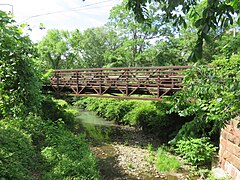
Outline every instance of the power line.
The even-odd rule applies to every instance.
[[[13,15],[13,5],[11,4],[0,4],[1,5],[7,6],[11,6],[11,9]]]
[[[92,6],[104,3],[113,1],[115,0],[107,0],[103,1],[96,3],[89,4],[73,8],[72,8],[65,10],[51,12],[39,14],[34,15],[27,18],[23,21],[21,22],[24,22],[30,19],[37,17],[50,15],[55,14],[64,13],[70,11],[74,11],[74,12],[82,10],[95,9],[95,8],[106,7],[110,6],[112,5],[99,6],[95,7],[87,8],[86,7]]]

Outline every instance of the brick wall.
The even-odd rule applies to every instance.
[[[223,170],[224,170],[232,177],[236,180],[240,180],[240,117],[237,117],[229,122],[227,126],[223,129],[221,130],[220,143],[219,157],[220,161],[220,165]]]

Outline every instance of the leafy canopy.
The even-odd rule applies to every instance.
[[[222,29],[234,24],[234,20],[240,26],[240,17],[239,13],[240,9],[240,0],[212,0],[204,1],[205,3],[202,3],[203,1],[197,0],[181,0],[177,1],[169,0],[128,0],[127,7],[132,10],[135,14],[136,19],[140,22],[145,22],[149,21],[149,14],[148,5],[153,2],[157,2],[161,5],[159,11],[161,11],[164,19],[167,22],[174,19],[176,26],[182,26],[187,27],[187,23],[188,19],[184,17],[188,15],[192,21],[194,25],[198,30],[198,38],[196,42],[196,45],[192,54],[190,58],[196,59],[200,58],[202,54],[202,48],[204,40],[208,41],[208,36],[211,30]],[[201,3],[202,8],[201,14],[198,8],[199,3]]]
[[[193,137],[199,137],[211,134],[216,132],[225,125],[228,120],[235,117],[239,115],[240,103],[239,101],[240,97],[240,55],[236,54],[228,60],[222,59],[213,61],[208,67],[204,66],[198,65],[193,66],[193,68],[188,70],[184,79],[184,84],[186,84],[182,91],[180,91],[173,96],[172,99],[175,103],[175,104],[172,110],[178,113],[182,116],[187,116],[194,115],[194,120],[186,124],[182,131],[180,132],[181,136],[190,137],[193,133]]]

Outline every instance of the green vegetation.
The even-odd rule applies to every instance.
[[[43,179],[73,179],[71,178],[78,179],[98,179],[98,172],[96,166],[96,162],[95,158],[91,153],[87,144],[84,139],[84,136],[80,135],[75,135],[69,131],[65,130],[62,125],[63,122],[59,121],[57,123],[53,123],[48,126],[46,142],[47,145],[43,148],[41,152],[42,156],[46,159],[48,166],[48,171],[43,175]]]
[[[153,164],[155,157],[155,156],[152,145],[150,144],[148,144],[147,147],[147,149],[149,153],[148,162],[151,164]]]
[[[207,67],[199,65],[195,66],[190,70],[186,74],[184,82],[189,85],[185,87],[183,91],[177,93],[177,94],[171,98],[175,102],[171,112],[176,112],[180,114],[178,115],[185,116],[194,115],[193,121],[186,123],[179,132],[179,136],[176,136],[176,140],[180,139],[183,137],[189,138],[192,137],[197,138],[206,136],[210,137],[218,133],[221,127],[223,127],[228,120],[232,118],[237,116],[239,113],[240,104],[239,100],[240,96],[240,75],[239,71],[240,65],[240,57],[238,54],[233,56],[228,60],[218,60],[214,61]]]
[[[216,146],[215,148],[209,141],[209,138],[198,138],[193,139],[193,138],[189,140],[182,140],[178,141],[176,147],[177,145],[176,152],[177,152],[185,159],[189,162],[193,164],[195,167],[196,165],[199,166],[204,165],[211,164],[212,159],[213,155],[216,150]]]
[[[177,170],[181,167],[181,163],[174,157],[170,157],[167,153],[166,151],[165,151],[161,148],[159,148],[157,152],[156,169],[157,167],[158,172],[177,172]]]
[[[71,107],[66,101],[49,97],[44,97],[41,104],[42,106],[42,111],[41,116],[42,118],[47,120],[56,121],[60,119],[62,119],[67,128],[72,129],[73,129],[75,125],[74,118],[78,113],[78,111]]]
[[[99,177],[95,158],[91,153],[87,143],[85,141],[83,135],[74,134],[68,130],[68,125],[64,123],[65,119],[61,120],[44,120],[38,116],[31,115],[25,118],[18,118],[9,120],[7,119],[2,119],[1,124],[1,135],[2,139],[1,144],[1,158],[0,160],[4,169],[0,169],[1,177],[8,178],[13,178],[34,179],[34,174],[45,179],[57,179],[62,178],[67,179],[71,178],[80,179],[95,179]],[[65,115],[68,117],[69,113]]]
[[[0,117],[11,117],[22,116],[26,115],[30,112],[37,112],[39,108],[40,94],[40,90],[41,84],[39,80],[40,78],[37,67],[35,64],[36,58],[36,49],[31,41],[28,36],[24,36],[22,31],[19,27],[12,25],[15,21],[9,17],[6,13],[0,11],[0,36],[1,34],[0,59]]]
[[[76,113],[65,101],[42,96],[40,91],[41,85],[41,74],[38,68],[37,54],[33,44],[29,38],[23,34],[21,27],[14,25],[14,20],[4,12],[0,11],[0,30],[1,42],[0,53],[1,57],[0,62],[0,136],[0,179],[72,179],[99,179],[99,174],[97,169],[95,157],[92,155],[83,135],[74,133],[70,131],[74,126],[73,118]]]
[[[64,101],[40,94],[42,85],[49,74],[41,74],[47,69],[84,68],[153,66],[176,65],[193,65],[193,69],[186,70],[183,90],[166,99],[170,102],[159,102],[109,99],[86,98],[76,99],[75,106],[95,112],[100,116],[119,124],[132,126],[142,130],[146,133],[154,133],[163,140],[170,143],[177,153],[189,162],[197,166],[207,165],[211,162],[211,158],[216,149],[212,144],[217,144],[220,130],[229,120],[240,114],[240,55],[239,10],[240,0],[220,1],[180,1],[144,0],[140,2],[135,0],[126,0],[111,10],[108,23],[104,27],[91,28],[81,32],[77,29],[73,31],[68,31],[55,29],[49,30],[46,36],[38,43],[34,44],[24,32],[24,25],[18,26],[10,15],[0,10],[0,146],[0,179],[100,179],[95,160],[83,135],[74,133],[77,128],[74,119],[78,112]],[[157,156],[157,163],[158,171],[177,171],[180,165],[176,158],[170,158],[163,148],[159,148]],[[150,153],[149,161],[153,162],[154,158],[150,144],[148,148]],[[91,137],[105,138],[96,134]],[[176,9],[182,13],[176,14]]]
[[[239,0],[226,0],[218,1],[214,0],[202,1],[195,0],[177,1],[174,2],[170,0],[153,0],[155,1],[147,0],[143,0],[140,2],[137,0],[127,0],[127,4],[128,8],[132,10],[135,14],[135,18],[140,22],[147,24],[151,26],[151,20],[152,18],[151,13],[151,9],[147,8],[148,3],[156,3],[157,7],[163,18],[163,22],[173,21],[173,25],[179,27],[190,28],[194,27],[197,31],[198,38],[196,40],[195,46],[191,55],[190,58],[197,60],[201,59],[203,52],[203,48],[205,41],[212,41],[209,39],[212,33],[218,34],[218,33],[227,29],[235,23],[240,26],[240,16],[239,14],[240,4]]]
[[[1,123],[0,126],[0,139],[1,137],[0,145],[1,149],[0,150],[0,176],[1,178],[12,179],[33,179],[33,174],[36,170],[37,164],[35,160],[37,160],[37,156],[36,152],[35,152],[32,144],[31,139],[26,133],[19,131],[19,129],[14,128],[5,124]]]
[[[192,117],[186,118],[182,118],[175,113],[167,114],[171,107],[171,103],[160,102],[144,101],[128,100],[110,99],[92,98],[88,98],[83,98],[75,103],[75,106],[82,108],[86,108],[86,110],[93,111],[97,113],[100,116],[108,120],[112,120],[119,124],[129,125],[137,128],[141,128],[144,132],[149,133],[154,133],[163,140],[167,141],[174,137],[183,124]]]

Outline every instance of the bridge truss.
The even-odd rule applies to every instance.
[[[49,91],[53,91],[60,95],[64,93],[65,94],[79,96],[87,96],[113,98],[143,99],[148,100],[161,100],[163,96],[170,95],[180,90],[184,86],[181,84],[183,77],[183,72],[185,69],[192,68],[189,66],[162,66],[158,67],[148,67],[126,68],[99,68],[77,69],[55,70],[50,78],[50,83],[45,85],[44,84],[44,89]]]

